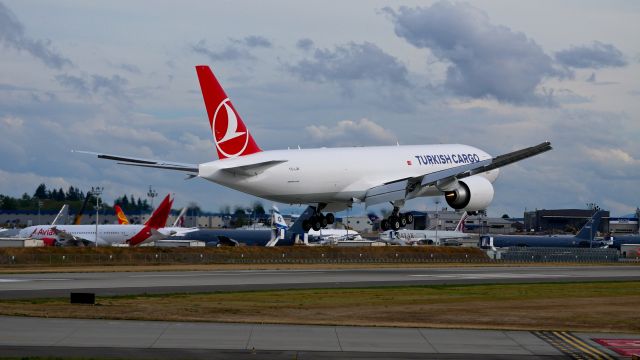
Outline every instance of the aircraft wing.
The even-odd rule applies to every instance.
[[[438,183],[446,183],[502,167],[509,164],[534,156],[552,149],[550,142],[547,141],[537,145],[505,154],[497,156],[493,158],[470,164],[467,164],[411,178],[403,178],[370,188],[365,195],[365,202],[367,207],[373,205],[385,202],[391,202],[405,199],[408,194],[420,187],[432,186]]]
[[[182,237],[189,233],[194,232],[199,230],[199,228],[195,227],[188,228],[178,227],[167,227],[163,228],[160,228],[158,231],[166,237],[173,236],[178,236]]]
[[[140,158],[129,157],[107,154],[85,151],[74,150],[73,152],[94,155],[101,159],[105,159],[115,161],[119,164],[126,165],[144,167],[156,168],[186,172],[194,176],[198,174],[199,169],[197,164],[193,164],[173,162]]]
[[[96,240],[95,234],[89,234],[85,237],[79,237],[65,231],[61,230],[54,226],[51,228],[55,234],[59,237],[61,243],[66,246],[70,246],[89,245],[95,244]]]

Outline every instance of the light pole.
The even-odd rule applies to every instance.
[[[157,197],[158,193],[152,188],[152,185],[149,185],[149,189],[147,193],[147,197],[150,198],[151,213],[155,209],[153,208],[154,198]]]
[[[439,245],[440,245],[440,241],[438,235],[439,217],[439,208],[440,200],[438,199],[435,200],[436,208],[436,225],[435,230],[436,244]]]
[[[95,225],[96,231],[95,238],[95,246],[97,249],[98,245],[98,233],[99,213],[99,198],[101,194],[103,191],[104,187],[97,186],[91,188],[91,192],[96,198],[96,218]]]
[[[41,223],[41,208],[43,204],[43,201],[39,199],[38,199],[37,203],[38,207],[38,225],[42,224]]]

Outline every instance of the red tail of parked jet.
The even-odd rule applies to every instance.
[[[157,231],[159,229],[165,227],[173,202],[170,198],[170,195],[167,195],[145,223],[142,231],[126,242],[131,246],[136,246],[146,242],[157,240],[162,238],[165,236]]]
[[[156,229],[162,228],[166,226],[166,224],[173,202],[174,201],[170,199],[170,195],[167,195],[156,209],[151,216],[145,223],[145,225],[151,228]]]
[[[130,223],[123,211],[119,205],[115,205],[114,208],[116,215],[116,216],[118,220],[118,224],[122,225],[126,225],[130,224]]]
[[[262,151],[256,143],[228,97],[208,66],[196,66],[197,73],[199,80],[212,132],[219,159],[231,158],[256,153]]]

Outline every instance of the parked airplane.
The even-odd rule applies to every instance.
[[[413,219],[400,211],[406,200],[419,197],[444,195],[448,205],[456,210],[475,211],[486,208],[493,200],[494,190],[492,183],[498,176],[500,167],[534,156],[552,149],[549,142],[494,157],[479,149],[468,145],[454,144],[305,149],[263,151],[257,144],[228,97],[208,66],[195,66],[198,76],[219,160],[198,164],[191,164],[129,157],[82,151],[103,159],[114,160],[121,164],[180,171],[188,174],[189,178],[199,177],[240,191],[277,202],[312,205],[316,211],[302,224],[306,232],[311,228],[318,230],[333,222],[335,218],[332,212],[345,209],[356,203],[363,203],[367,206],[390,202],[393,206],[392,214],[382,222],[382,227],[397,230]],[[335,159],[340,159],[338,167]]]
[[[521,246],[532,247],[605,247],[608,245],[607,240],[599,241],[594,241],[599,226],[605,211],[596,211],[575,236],[569,235],[485,235],[480,237],[479,245],[481,248],[488,249],[503,247]]]
[[[310,229],[308,233],[309,238],[314,238],[320,241],[329,241],[352,240],[362,240],[361,235],[357,231],[348,229],[321,229],[317,231]]]
[[[238,246],[242,245],[263,246],[276,246],[293,245],[296,236],[302,232],[302,215],[290,228],[286,223],[284,219],[275,207],[272,216],[272,227],[269,229],[258,229],[254,230],[246,229],[202,229],[182,235],[176,235],[171,237],[171,239],[189,240],[196,240],[205,242],[209,246]],[[308,216],[315,210],[309,206],[303,214]]]
[[[166,236],[181,236],[187,233],[197,231],[198,227],[186,228],[176,225],[180,224],[184,224],[183,217],[186,211],[186,207],[181,210],[181,211],[171,227],[162,227],[158,229],[157,228],[158,232]],[[115,205],[114,209],[120,225],[129,225],[130,223],[127,217],[119,205]],[[151,219],[149,219],[144,223],[147,225]]]
[[[622,243],[623,244],[640,244],[640,235],[637,235],[630,234],[626,235],[615,235],[610,237],[609,239],[611,244],[610,243],[609,247],[619,249],[620,251]]]
[[[98,235],[96,235],[96,225],[41,225],[28,227],[20,231],[19,237],[27,238],[42,239],[47,246],[60,245],[81,245],[90,246],[100,245],[127,244],[134,246],[147,242],[162,239],[167,236],[161,233],[157,230],[165,225],[173,202],[168,194],[162,202],[154,212],[147,223],[143,225],[98,225]]]
[[[402,245],[411,245],[419,243],[440,245],[444,241],[463,239],[471,238],[471,234],[464,233],[465,221],[468,217],[468,213],[464,212],[454,231],[440,230],[416,230],[402,229],[397,231],[391,230],[380,233],[380,240]]]

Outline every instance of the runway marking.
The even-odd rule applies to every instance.
[[[256,275],[278,275],[289,274],[286,272],[252,272],[250,273],[245,272],[241,273],[214,273],[192,274],[153,274],[135,275],[131,275],[127,277],[134,278],[138,278],[161,277],[185,277],[208,276],[246,276],[247,274]],[[319,273],[312,271],[305,272],[293,272],[293,274],[312,273]]]
[[[488,274],[466,273],[461,274],[447,274],[443,275],[423,274],[413,274],[407,276],[416,277],[422,277],[443,278],[454,279],[458,278],[463,279],[479,279],[502,278],[538,278],[542,277],[547,278],[570,277],[580,277],[575,275],[553,274],[534,274],[512,273],[500,273]]]
[[[68,281],[72,279],[58,278],[37,278],[17,279],[12,279],[8,278],[10,279],[0,279],[0,283],[4,282],[7,283],[22,282],[43,281]]]
[[[613,357],[595,347],[585,342],[569,332],[549,331],[537,331],[533,334],[542,339],[573,359],[580,360],[614,360]]]

